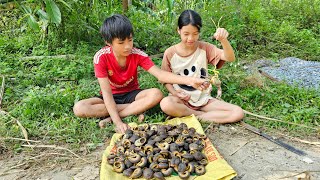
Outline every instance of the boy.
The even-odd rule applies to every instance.
[[[131,115],[140,114],[153,107],[159,103],[163,97],[162,93],[159,89],[154,88],[143,90],[139,88],[137,76],[137,68],[140,66],[153,75],[162,83],[171,83],[186,84],[194,87],[200,90],[206,89],[208,86],[204,79],[189,77],[182,77],[162,70],[157,67],[145,53],[133,47],[133,27],[129,20],[123,15],[116,14],[106,19],[101,28],[101,33],[107,45],[96,53],[94,57],[94,71],[100,85],[101,91],[100,90],[101,98],[95,97],[79,101],[75,104],[73,109],[76,116],[81,117],[109,117],[99,122],[99,126],[103,128],[107,122],[111,121],[115,124],[117,132],[124,133],[129,127],[126,123],[122,122],[121,118]]]

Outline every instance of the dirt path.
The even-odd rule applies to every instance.
[[[227,161],[236,171],[238,175],[234,180],[263,180],[268,179],[272,180],[279,179],[298,179],[297,174],[302,173],[298,176],[310,175],[311,179],[320,179],[320,147],[315,145],[310,145],[293,141],[286,139],[281,139],[295,147],[308,153],[314,162],[310,164],[303,161],[301,157],[255,134],[246,130],[242,127],[237,125],[220,125],[208,130],[208,135],[214,145]],[[85,180],[90,180],[99,179],[99,171],[102,154],[106,146],[104,145],[84,157],[88,162],[68,156],[66,158],[63,153],[51,156],[45,160],[37,157],[44,157],[45,153],[49,154],[53,152],[40,152],[32,155],[24,153],[10,158],[3,158],[0,161],[0,179],[4,180],[21,179],[54,180],[66,179]],[[314,141],[320,141],[315,138]]]

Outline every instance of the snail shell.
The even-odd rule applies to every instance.
[[[169,148],[169,144],[166,142],[162,142],[164,143],[158,143],[157,146],[162,150],[168,150]]]
[[[182,172],[178,172],[179,177],[182,179],[187,179],[191,176],[190,175],[189,171],[186,171]]]
[[[213,76],[210,81],[210,83],[214,85],[215,86],[220,86],[221,85],[221,81],[220,80],[217,76]]]
[[[131,167],[132,165],[133,167],[133,163],[131,162],[127,159],[125,159],[124,163],[127,168]]]
[[[183,146],[184,150],[189,151],[189,143],[187,142],[186,143],[185,142]]]
[[[189,144],[193,143],[193,139],[190,137],[189,137],[185,139],[186,143]]]
[[[195,133],[192,137],[194,142],[195,141],[200,140],[200,136],[196,134]]]
[[[189,130],[187,129],[185,129],[182,131],[182,135],[187,136],[189,136]]]
[[[161,173],[166,177],[171,175],[173,172],[173,168],[169,167],[171,168],[165,169],[161,169]]]
[[[147,179],[152,179],[153,177],[153,171],[149,168],[145,168],[143,171],[143,177]]]
[[[152,163],[153,161],[153,157],[154,155],[153,154],[149,154],[147,157],[149,163]]]
[[[154,139],[155,142],[159,142],[163,140],[163,137],[159,136],[156,136]]]
[[[203,159],[198,163],[205,166],[209,163],[208,162],[207,159]]]
[[[114,158],[115,163],[116,162],[124,162],[125,158],[124,156],[120,155]]]
[[[206,173],[206,170],[204,166],[203,165],[199,165],[195,167],[195,173],[200,176]]]
[[[138,147],[144,145],[146,142],[147,141],[145,137],[143,137],[138,139],[137,139],[134,144],[136,144],[134,145]]]
[[[115,161],[114,159],[107,159],[107,162],[111,165],[113,165]]]
[[[132,142],[130,143],[134,143],[137,139],[140,139],[138,138],[140,137],[135,134],[134,134],[128,139]]]
[[[193,136],[196,131],[195,128],[191,127],[190,129],[189,127],[189,132],[190,136]]]
[[[141,177],[143,172],[141,168],[139,167],[135,169],[129,178],[134,179]]]
[[[151,130],[147,131],[148,138],[149,137],[150,137],[154,135],[156,131],[154,130]]]
[[[173,125],[169,124],[165,126],[167,131],[171,130],[173,127]]]
[[[157,166],[158,169],[166,169],[170,166],[166,163],[159,163]]]
[[[130,162],[134,164],[140,161],[141,157],[139,154],[133,154],[129,156],[128,159]]]
[[[153,153],[156,154],[160,152],[161,150],[162,149],[156,147],[153,149]]]
[[[114,162],[113,169],[115,172],[122,173],[124,171],[125,167],[125,166],[124,162],[116,161],[118,162]]]
[[[187,172],[188,170],[191,175],[195,170],[195,164],[193,163],[188,163],[187,166]]]
[[[199,137],[202,141],[203,140],[207,138],[208,137],[204,134],[200,134]]]
[[[161,156],[167,158],[170,156],[170,152],[167,150],[161,150],[160,153]]]
[[[143,126],[145,131],[149,130],[150,125],[148,124],[144,124]]]
[[[193,160],[194,156],[188,153],[187,153],[183,155],[182,156],[182,157],[190,161]]]
[[[181,162],[186,164],[189,163],[189,160],[185,158],[181,158]]]
[[[156,162],[152,162],[149,167],[150,168],[155,172],[157,172],[161,170],[158,168],[158,164]]]
[[[160,172],[156,172],[152,175],[157,179],[161,180],[165,180],[165,179],[162,173]]]
[[[148,161],[147,158],[148,157],[142,157],[139,162],[138,162],[136,166],[141,167],[142,168],[146,166]]]
[[[198,149],[198,145],[195,143],[191,143],[190,145],[189,143],[189,147],[190,151],[195,150],[196,150]]]
[[[168,163],[168,159],[166,158],[164,158],[160,157],[159,159],[158,157],[158,162],[161,163]]]
[[[184,163],[180,163],[178,166],[178,172],[185,172],[187,168],[186,164]]]
[[[173,142],[173,138],[169,136],[170,137],[167,137],[164,141],[169,144],[172,142]]]
[[[127,168],[129,169],[125,169],[123,172],[123,175],[128,177],[131,176],[132,172],[133,174],[133,170],[131,168]]]
[[[158,129],[157,125],[151,125],[150,127],[150,131],[151,130],[157,131]]]
[[[122,142],[123,147],[127,149],[128,148],[130,148],[131,144],[130,140],[128,139],[124,139]]]
[[[154,145],[156,141],[152,140],[149,139],[147,143],[147,145],[149,145],[153,146]]]
[[[181,161],[180,162],[180,158],[176,157],[173,157],[170,162],[170,167],[177,167]]]
[[[131,129],[127,129],[125,132],[125,133],[123,137],[123,139],[128,139],[133,135],[133,131]]]
[[[138,132],[139,131],[139,127],[138,126],[136,127],[132,127],[132,131],[134,132]]]
[[[180,159],[181,155],[179,151],[172,151],[171,154],[171,156],[179,157]]]
[[[144,152],[147,154],[153,153],[153,146],[148,144],[144,146]]]
[[[109,159],[113,159],[117,156],[116,155],[112,153],[113,154],[109,154],[107,157],[108,161]]]
[[[124,154],[125,150],[123,146],[118,146],[116,150],[117,154]]]
[[[192,154],[195,160],[199,161],[204,158],[204,154],[198,151],[196,151]]]
[[[175,143],[179,146],[183,146],[185,143],[183,138],[179,137],[180,138],[176,139]]]
[[[173,137],[178,135],[177,131],[173,130],[169,131],[168,130],[168,135],[170,136],[174,136]]]
[[[180,128],[181,126],[183,130],[186,129],[188,129],[188,126],[184,123],[180,123]]]
[[[176,151],[178,150],[179,146],[175,143],[171,143],[169,146],[169,148],[171,152]]]

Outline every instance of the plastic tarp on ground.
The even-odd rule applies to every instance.
[[[234,170],[224,159],[219,153],[210,141],[208,137],[205,142],[204,152],[207,158],[209,163],[206,167],[206,173],[201,176],[192,176],[188,179],[205,180],[227,180],[231,179],[236,176],[236,172]],[[116,151],[115,143],[121,136],[121,134],[115,133],[112,137],[110,144],[106,149],[103,154],[100,172],[100,180],[124,180],[129,178],[119,173],[114,172],[112,166],[108,164],[107,159],[108,153]],[[180,118],[175,118],[162,123],[157,124],[166,124],[177,125],[181,123],[185,123],[189,128],[194,127],[199,134],[205,134],[200,123],[196,118],[194,115]],[[170,177],[166,177],[167,180],[178,180],[180,179],[178,175],[171,175]],[[136,122],[128,124],[132,127],[137,126]],[[143,178],[139,178],[140,180],[145,179]]]

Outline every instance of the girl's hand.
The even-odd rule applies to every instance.
[[[201,91],[202,91],[208,88],[209,86],[209,84],[207,80],[201,78],[191,77],[189,78],[192,78],[190,82],[191,82],[190,85],[196,89],[200,90]]]
[[[226,29],[222,28],[218,28],[214,34],[214,38],[219,41],[221,41],[227,39],[227,38],[229,34]]]
[[[178,89],[176,96],[180,98],[182,100],[189,101],[191,96],[183,91],[179,90]]]

